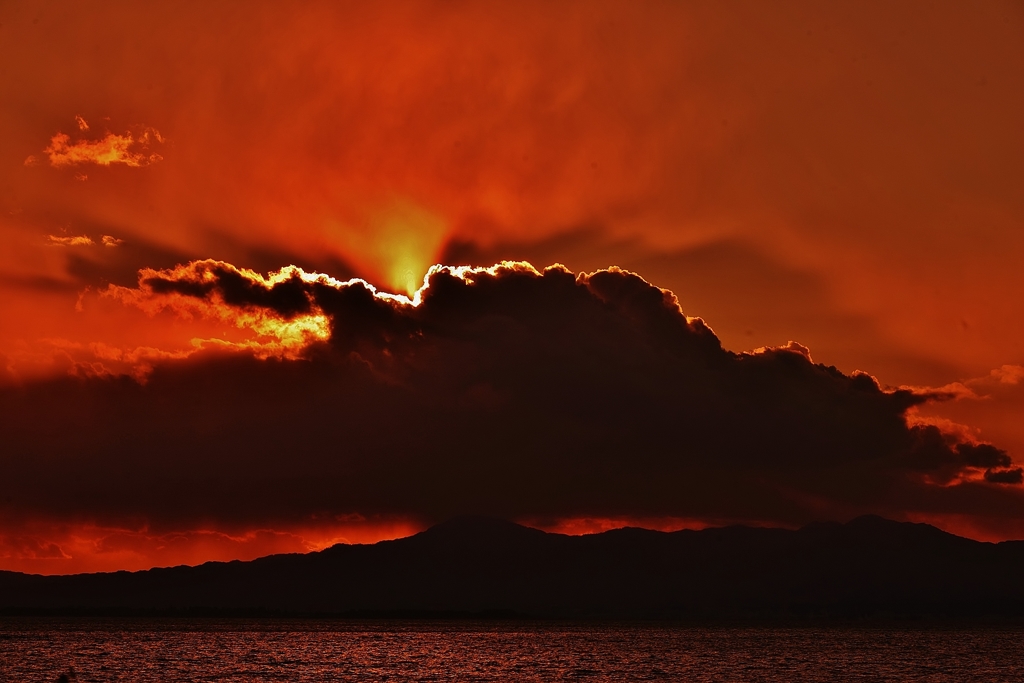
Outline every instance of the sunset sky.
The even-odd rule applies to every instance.
[[[52,573],[141,568],[296,551],[403,536],[455,514],[482,512],[574,534],[629,524],[667,529],[737,523],[790,526],[869,513],[927,523],[982,540],[1024,538],[1024,9],[1020,2],[792,2],[0,3],[0,569]]]

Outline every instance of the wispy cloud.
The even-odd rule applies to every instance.
[[[89,237],[84,235],[74,236],[62,236],[48,235],[48,242],[53,245],[62,246],[91,246],[95,244],[93,240]]]
[[[94,246],[98,243],[86,235],[74,235],[68,236],[48,235],[47,238],[48,243],[54,246],[65,246],[69,247],[80,246]],[[103,235],[99,243],[105,247],[117,247],[124,243],[124,240],[110,235]]]
[[[941,387],[902,386],[901,388],[934,398],[945,399],[973,399],[977,400],[990,398],[991,389],[999,385],[1016,385],[1024,381],[1024,366],[1008,364],[1004,364],[998,368],[991,370],[988,374],[948,384]]]
[[[104,166],[122,164],[131,167],[142,167],[161,161],[163,157],[150,150],[151,145],[164,142],[163,136],[154,128],[145,127],[137,136],[128,130],[123,136],[109,132],[102,138],[94,140],[82,139],[73,141],[70,135],[59,131],[52,137],[50,143],[43,151],[47,156],[51,166],[57,168],[89,163]],[[88,123],[80,116],[76,116],[75,121],[80,131],[84,132],[90,129]],[[29,166],[37,164],[39,159],[31,155],[24,163]]]

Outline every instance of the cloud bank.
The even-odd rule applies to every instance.
[[[930,424],[908,424],[907,411],[931,396],[907,390],[883,390],[871,376],[814,363],[800,344],[739,354],[726,351],[703,320],[684,316],[673,294],[617,268],[576,275],[558,265],[539,271],[528,264],[507,262],[490,268],[434,267],[414,298],[380,293],[361,280],[342,281],[290,267],[267,277],[217,261],[201,261],[167,270],[142,271],[137,288],[111,287],[108,295],[147,309],[216,318],[255,330],[261,339],[294,340],[287,355],[231,346],[208,346],[185,359],[155,360],[145,383],[109,375],[51,380],[0,390],[0,431],[4,432],[2,512],[5,521],[50,518],[113,525],[142,520],[155,531],[185,528],[271,528],[346,515],[431,522],[464,512],[543,520],[677,518],[792,524],[872,512],[899,518],[970,518],[974,525],[1013,534],[1024,510],[1020,470],[1000,448]]]

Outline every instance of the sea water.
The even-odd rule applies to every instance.
[[[191,681],[257,682],[266,681],[674,681],[902,681],[1024,681],[1024,630],[1013,628],[702,628],[652,624],[565,624],[505,622],[393,622],[306,620],[56,619],[0,618],[0,682],[9,683],[68,680],[137,683]]]

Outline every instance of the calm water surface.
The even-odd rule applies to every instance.
[[[684,628],[646,625],[564,625],[504,623],[387,623],[316,621],[116,620],[0,619],[0,682],[55,681],[72,666],[77,681],[169,682],[186,681],[561,681],[565,680],[608,681],[1024,681],[1024,629],[977,629],[973,630],[814,628]]]

